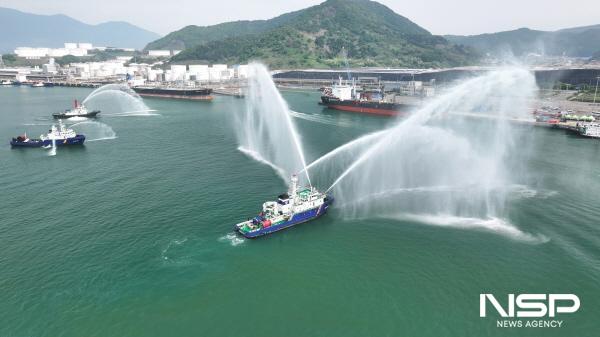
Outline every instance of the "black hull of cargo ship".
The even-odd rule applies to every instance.
[[[414,105],[383,102],[368,101],[348,100],[343,101],[336,98],[326,96],[322,96],[320,104],[326,106],[330,109],[353,112],[372,114],[386,116],[394,116],[408,112],[414,108]]]
[[[174,99],[199,100],[202,101],[210,101],[213,99],[212,95],[212,89],[208,88],[195,89],[175,88],[158,88],[136,87],[131,88],[139,95],[145,97],[169,98]]]

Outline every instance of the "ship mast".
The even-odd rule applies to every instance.
[[[296,174],[293,174],[291,178],[290,195],[291,198],[294,200],[297,194],[298,184],[298,178]]]

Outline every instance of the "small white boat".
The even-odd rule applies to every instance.
[[[600,123],[597,123],[594,122],[590,123],[586,123],[580,124],[578,127],[579,134],[585,137],[596,138],[600,138]]]

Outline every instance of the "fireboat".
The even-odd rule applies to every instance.
[[[333,202],[333,196],[320,192],[312,186],[303,188],[299,188],[298,183],[298,177],[292,174],[291,181],[291,185],[287,193],[279,195],[277,201],[268,201],[263,204],[262,212],[253,218],[235,225],[234,230],[247,238],[254,238],[266,235],[315,219],[326,213],[328,209]]]
[[[73,129],[67,128],[59,119],[58,127],[54,124],[46,135],[42,134],[39,139],[31,139],[25,134],[12,139],[9,144],[13,147],[49,147],[73,145],[83,145],[85,140],[85,136],[81,134],[77,134]]]

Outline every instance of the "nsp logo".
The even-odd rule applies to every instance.
[[[580,308],[580,301],[577,295],[571,294],[520,294],[515,297],[515,294],[508,294],[507,309],[504,308],[494,296],[493,294],[480,294],[480,317],[486,317],[486,303],[489,301],[501,317],[515,317],[515,306],[519,308],[516,312],[516,317],[543,317],[547,315],[554,318],[557,313],[574,313]]]

